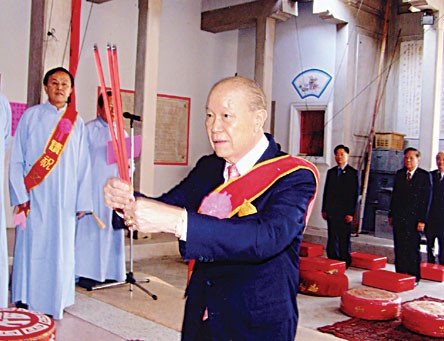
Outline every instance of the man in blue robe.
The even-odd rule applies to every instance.
[[[4,186],[5,152],[7,148],[7,145],[11,130],[11,109],[8,101],[4,95],[0,93],[0,131],[1,135],[0,140],[0,308],[6,308],[8,305],[8,283],[9,277],[7,244],[5,211],[4,202]]]
[[[77,224],[75,253],[76,257],[76,274],[79,278],[78,285],[90,289],[98,282],[102,282],[106,280],[125,281],[125,262],[124,229],[113,229],[112,222],[113,210],[104,205],[103,188],[108,178],[119,177],[117,163],[107,164],[107,145],[111,138],[110,134],[102,94],[98,100],[98,117],[86,124],[92,168],[92,174],[94,178],[91,190],[94,207],[94,211],[105,225],[105,229],[100,229],[92,215],[87,215],[80,219]],[[114,113],[111,93],[109,90],[108,97],[112,119],[114,123]]]
[[[46,103],[34,106],[25,111],[18,125],[13,142],[10,163],[10,189],[11,205],[16,206],[16,210],[29,210],[25,228],[17,225],[16,232],[11,293],[12,302],[24,307],[50,315],[55,319],[62,319],[64,307],[74,304],[75,294],[74,253],[75,229],[77,217],[87,211],[92,211],[90,176],[91,167],[85,125],[79,114],[72,124],[66,122],[61,126],[61,117],[64,113],[74,86],[74,79],[68,71],[62,68],[55,68],[46,73],[43,82],[48,98]],[[60,133],[70,135],[62,148],[56,143],[56,151],[60,153],[59,159],[52,170],[39,185],[29,190],[25,183],[27,175],[46,150],[50,136],[56,137],[59,130],[55,127],[61,127]]]

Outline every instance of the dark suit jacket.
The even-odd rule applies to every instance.
[[[346,215],[354,215],[357,202],[359,187],[359,183],[357,170],[347,164],[340,177],[337,176],[338,166],[336,166],[328,170],[324,189],[322,207],[322,212],[326,212],[328,217],[333,217],[342,218]]]
[[[407,168],[402,168],[396,172],[390,207],[389,217],[392,217],[394,228],[401,221],[406,221],[410,224],[416,225],[419,222],[427,222],[431,199],[431,177],[429,173],[423,169],[417,168],[409,184],[406,181]]]
[[[435,170],[430,173],[432,178],[433,185],[432,196],[432,200],[431,204],[429,217],[428,221],[430,224],[430,226],[440,231],[444,225],[444,180],[440,182],[440,172],[437,170]]]
[[[188,295],[182,332],[182,340],[194,340],[196,331],[202,319],[203,312],[207,306],[210,317],[208,321],[211,331],[221,340],[238,340],[255,338],[252,329],[264,328],[279,321],[291,321],[295,324],[298,318],[296,299],[298,289],[299,265],[299,258],[298,254],[304,228],[304,219],[308,203],[312,198],[316,190],[316,181],[312,172],[305,169],[298,170],[280,179],[252,203],[257,209],[258,213],[242,217],[235,216],[229,219],[221,219],[196,213],[203,198],[224,181],[223,176],[225,161],[213,154],[201,158],[195,167],[183,181],[169,192],[160,197],[161,201],[187,208],[188,222],[187,243],[181,242],[181,252],[185,258],[196,259],[196,264],[188,289]],[[270,144],[258,162],[282,155],[271,136],[267,134]]]

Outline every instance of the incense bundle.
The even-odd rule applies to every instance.
[[[112,95],[114,105],[116,112],[116,134],[112,120],[103,72],[102,66],[99,53],[97,46],[94,46],[94,53],[102,97],[104,102],[105,113],[108,122],[112,122],[108,126],[110,133],[113,149],[116,156],[119,175],[121,180],[130,183],[129,167],[125,142],[125,138],[123,124],[123,116],[121,95],[120,88],[120,83],[118,70],[117,49],[114,45],[113,49],[109,44],[108,47],[108,60],[111,83]]]
[[[108,54],[108,60],[113,102],[116,115],[116,132],[114,128],[114,123],[111,115],[109,103],[100,56],[97,45],[94,46],[94,56],[100,85],[100,89],[104,105],[105,113],[107,120],[113,148],[116,158],[120,180],[130,183],[129,167],[125,142],[125,138],[123,120],[123,115],[118,66],[117,53],[117,49],[114,45],[111,49],[110,45],[107,46]],[[105,225],[96,214],[92,212],[93,217],[100,228],[104,228]]]

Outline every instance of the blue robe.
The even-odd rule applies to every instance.
[[[121,281],[125,280],[125,264],[124,229],[114,230],[112,227],[112,210],[105,205],[103,195],[103,189],[108,178],[119,176],[118,171],[117,164],[107,165],[107,145],[110,138],[109,128],[106,122],[100,117],[91,121],[86,124],[87,133],[91,158],[92,172],[94,179],[90,190],[93,199],[94,211],[106,225],[105,229],[100,229],[92,216],[88,215],[80,219],[77,224],[76,239],[76,276],[89,278],[102,282],[107,279]]]
[[[5,152],[10,134],[11,130],[11,109],[8,101],[5,96],[0,93],[0,172],[0,308],[4,308],[8,306],[8,282],[9,278],[8,259],[6,232],[6,225],[4,201],[4,184]]]
[[[82,119],[78,116],[66,146],[57,164],[52,171],[39,186],[35,187],[28,193],[24,183],[25,176],[44,151],[45,147],[65,108],[58,110],[48,102],[44,104],[33,106],[25,111],[18,125],[13,142],[10,161],[10,189],[11,205],[15,206],[30,201],[30,212],[27,219],[25,231],[17,225],[16,234],[11,293],[12,302],[20,301],[29,305],[29,309],[52,315],[56,319],[62,319],[64,307],[74,304],[75,292],[74,261],[74,246],[76,219],[76,212],[92,211],[92,202],[90,193],[91,169],[85,126]]]

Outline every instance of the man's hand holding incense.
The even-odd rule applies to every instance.
[[[155,200],[144,198],[137,198],[136,200],[128,204],[124,209],[126,222],[130,221],[133,228],[145,233],[160,233],[158,232],[172,233],[176,234],[176,227],[182,222],[184,211],[182,208],[166,204]]]
[[[133,187],[117,178],[113,178],[108,180],[104,188],[104,200],[106,205],[111,208],[124,212],[125,224],[130,228],[146,233],[156,233],[160,232],[171,233],[177,233],[176,229],[186,218],[186,211],[182,208],[162,203],[155,200],[144,198],[138,198],[135,200],[133,194]]]
[[[129,203],[134,201],[133,190],[132,186],[124,182],[117,178],[112,178],[107,180],[104,189],[104,198],[105,204],[109,207],[113,209],[119,210],[123,210]]]

